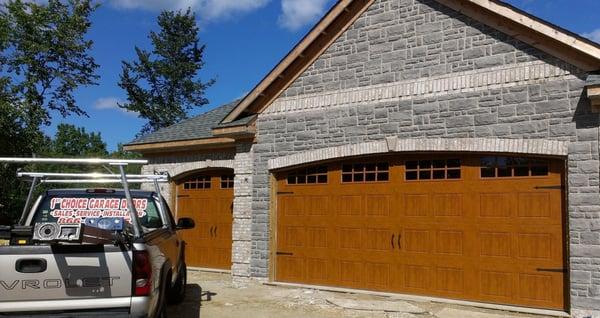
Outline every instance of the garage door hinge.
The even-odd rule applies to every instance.
[[[189,195],[177,195],[178,198],[183,197],[189,197]]]
[[[276,252],[276,255],[282,255],[291,256],[294,254],[290,252]]]
[[[283,191],[279,191],[277,192],[278,196],[280,194],[294,194],[294,192],[287,191],[289,192]]]
[[[538,268],[535,270],[539,271],[548,272],[566,273],[566,269],[560,268]]]
[[[565,188],[561,185],[554,185],[552,186],[536,186],[533,188],[538,189],[563,189]]]

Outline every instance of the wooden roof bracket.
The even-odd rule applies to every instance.
[[[596,113],[600,113],[600,84],[595,84],[597,85],[592,85],[586,86],[587,95],[591,103],[592,112]]]

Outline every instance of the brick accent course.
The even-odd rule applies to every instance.
[[[390,136],[381,141],[366,142],[348,145],[323,148],[271,159],[268,162],[268,169],[272,170],[333,159],[339,159],[363,155],[382,154],[392,152],[472,152],[507,153],[550,156],[568,156],[568,142],[538,139],[534,140],[520,139],[462,138],[412,139],[400,139],[395,136]]]

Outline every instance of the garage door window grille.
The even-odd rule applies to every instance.
[[[208,176],[200,176],[193,179],[187,180],[189,181],[184,182],[183,186],[185,190],[211,189],[211,178]]]
[[[343,164],[342,167],[342,183],[380,182],[389,181],[389,163],[385,162],[378,163],[365,163]]]
[[[227,175],[225,176],[221,176],[221,189],[230,189],[234,188],[234,176],[232,175]]]
[[[287,183],[290,185],[315,184],[326,184],[328,181],[328,175],[327,177],[328,170],[326,166],[319,166],[317,167],[313,167],[297,170],[288,174],[287,179]]]
[[[497,178],[520,177],[528,177],[547,176],[549,172],[549,164],[547,161],[529,158],[517,157],[482,157],[480,161],[481,167],[481,178]]]
[[[461,178],[461,159],[443,159],[437,160],[413,160],[405,162],[405,179],[409,181],[418,180],[436,180],[459,179]]]

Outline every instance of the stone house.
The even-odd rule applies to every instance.
[[[532,312],[580,316],[600,312],[600,189],[599,152],[600,60],[600,46],[497,0],[340,0],[287,56],[245,98],[133,141],[125,149],[142,153],[152,163],[145,167],[146,172],[167,171],[174,181],[163,189],[176,215],[195,217],[197,228],[185,234],[189,266],[229,270],[237,283],[250,278],[274,282],[398,293]]]

